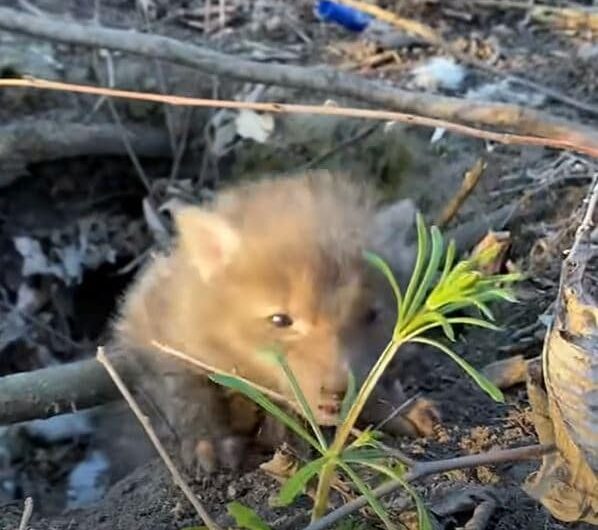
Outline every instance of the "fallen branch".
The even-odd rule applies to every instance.
[[[4,425],[69,413],[107,403],[120,399],[120,394],[100,364],[94,359],[63,364],[29,372],[18,373],[0,378],[0,425]],[[125,375],[129,378],[131,374],[128,370]]]
[[[0,127],[0,188],[8,185],[26,173],[27,164],[56,160],[60,158],[93,155],[126,155],[127,151],[120,137],[120,128],[109,123],[99,124],[88,124],[73,122],[60,122],[43,119],[33,119],[10,124]],[[169,156],[168,136],[161,129],[149,126],[127,125],[126,132],[131,146],[139,156],[150,157]]]
[[[455,470],[525,460],[536,459],[555,450],[553,446],[531,445],[519,448],[496,450],[474,455],[470,455],[443,460],[424,462],[416,462],[412,467],[409,472],[404,475],[403,482],[389,481],[374,489],[373,493],[376,498],[381,498],[403,487],[404,482],[413,482],[428,476]],[[359,510],[368,504],[366,497],[360,496],[307,526],[302,530],[324,530],[348,515]]]
[[[436,223],[439,228],[443,228],[445,226],[454,218],[465,201],[474,190],[482,175],[486,166],[485,162],[481,159],[478,159],[472,168],[469,169],[465,174],[461,186],[455,195],[451,199],[438,218]]]
[[[161,458],[171,474],[174,482],[181,490],[195,509],[200,518],[210,530],[221,530],[219,526],[214,522],[208,513],[182,476],[159,440],[157,435],[152,427],[148,418],[141,410],[122,379],[112,364],[108,359],[105,354],[102,347],[99,347],[97,353],[97,361],[103,365],[116,386],[141,424]]]
[[[31,15],[6,8],[0,8],[0,28],[28,34],[32,36],[91,47],[116,49],[134,54],[165,60],[196,68],[212,75],[227,76],[239,80],[299,88],[351,98],[388,108],[441,120],[453,120],[470,125],[498,126],[521,135],[530,135],[552,140],[559,146],[598,156],[598,135],[595,130],[540,112],[515,105],[482,102],[410,92],[364,79],[354,75],[339,72],[329,68],[312,68],[288,65],[268,64],[243,59],[166,37],[141,34],[136,32],[104,28]],[[413,121],[412,117],[402,121]]]
[[[64,91],[162,103],[195,107],[214,107],[234,109],[250,109],[263,112],[277,113],[326,115],[401,122],[443,129],[462,134],[506,144],[515,144],[543,146],[565,149],[570,149],[598,157],[598,134],[595,139],[596,147],[592,143],[589,147],[573,143],[569,140],[535,136],[527,136],[490,131],[443,120],[398,112],[323,105],[307,105],[265,102],[247,102],[232,100],[220,100],[169,95],[165,96],[155,93],[139,92],[51,81],[29,77],[22,79],[0,79],[0,87],[29,87],[47,90]]]

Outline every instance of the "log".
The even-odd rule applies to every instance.
[[[121,395],[102,365],[95,358],[46,368],[29,372],[18,373],[0,378],[0,426],[20,422],[74,412],[121,399]]]
[[[121,137],[122,132],[119,126],[108,123],[88,124],[77,122],[64,122],[32,118],[0,127],[0,188],[5,187],[27,173],[26,168],[28,164],[57,160],[62,158],[93,155],[128,155]],[[133,150],[141,157],[171,157],[168,135],[163,129],[144,125],[133,125],[126,128]]]

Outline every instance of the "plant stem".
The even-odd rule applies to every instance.
[[[337,458],[331,458],[322,468],[319,478],[313,507],[311,520],[313,522],[322,517],[326,513],[328,506],[328,499],[332,481],[337,463]]]
[[[389,343],[366,378],[358,393],[352,406],[349,411],[345,420],[337,429],[334,440],[330,448],[331,452],[339,455],[343,449],[350,434],[369,397],[378,381],[386,369],[396,352],[403,343],[403,340],[397,340],[393,339]]]
[[[323,467],[320,473],[312,515],[312,520],[316,520],[323,516],[327,508],[331,484],[338,458],[345,446],[353,428],[367,401],[376,384],[399,348],[403,344],[402,340],[393,340],[386,347],[376,363],[369,373],[359,391],[352,406],[349,411],[345,420],[337,429],[334,439],[327,453],[331,458]]]

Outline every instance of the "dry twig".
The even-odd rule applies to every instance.
[[[553,446],[531,445],[518,448],[489,451],[481,454],[465,456],[442,460],[415,463],[409,472],[404,475],[403,481],[412,482],[428,476],[442,473],[453,470],[524,460],[535,459],[555,450]],[[366,498],[361,496],[335,510],[304,528],[303,530],[324,530],[346,516],[357,511],[366,506],[368,502]],[[402,487],[403,482],[393,481],[388,481],[373,490],[373,494],[378,498],[385,496]]]
[[[572,149],[598,156],[598,136],[592,128],[572,123],[541,112],[514,105],[482,102],[410,92],[328,68],[314,68],[276,64],[266,64],[239,58],[165,37],[140,34],[135,32],[104,28],[34,16],[6,8],[0,8],[0,28],[28,34],[33,36],[92,47],[110,48],[190,66],[213,75],[227,76],[239,80],[299,88],[356,99],[387,108],[397,109],[406,114],[378,118],[397,120],[434,127],[443,126],[435,120],[456,120],[473,126],[446,127],[453,131],[486,138],[493,134],[495,141],[507,143],[517,142]],[[507,128],[522,136],[535,135],[532,140],[496,133],[486,133],[482,136],[474,126],[479,125]],[[273,112],[290,112],[287,106],[282,106],[285,110],[269,110]],[[419,114],[428,118],[418,118],[405,113]],[[361,117],[374,117],[362,114]],[[551,139],[546,141],[537,138]]]
[[[472,168],[466,172],[460,188],[447,205],[440,215],[436,223],[441,228],[445,226],[455,217],[462,205],[475,188],[481,177],[486,166],[485,162],[481,159],[478,159]]]
[[[579,134],[573,129],[561,130],[557,136],[528,136],[494,132],[438,119],[396,112],[322,105],[308,105],[250,102],[185,97],[181,96],[162,96],[158,94],[112,89],[50,81],[34,78],[0,79],[0,87],[31,87],[40,89],[66,91],[165,103],[172,105],[182,105],[204,107],[215,107],[237,109],[250,109],[263,112],[339,116],[401,122],[445,129],[458,133],[501,143],[543,146],[572,150],[598,157],[598,135]]]
[[[114,103],[111,98],[107,98],[106,101],[113,120],[119,131],[122,142],[139,178],[150,196],[154,193],[150,182],[136,153],[130,141],[125,127],[118,111]],[[112,59],[110,52],[105,51],[97,55],[105,59],[107,67],[107,83],[110,88],[114,86]],[[94,69],[97,78],[101,81],[103,76],[94,60]]]
[[[276,401],[291,405],[299,411],[299,407],[283,395],[244,378],[236,374],[219,369],[206,363],[179,350],[170,347],[157,341],[153,340],[151,345],[153,346],[162,352],[185,362],[190,363],[208,373],[229,376],[233,376],[258,390]]]
[[[102,347],[99,347],[97,353],[97,360],[103,365],[131,409],[141,424],[172,476],[174,482],[181,490],[195,509],[200,518],[210,530],[221,530],[219,526],[214,522],[197,497],[193,492],[180,473],[159,440],[146,415],[142,412],[137,403],[114,367],[105,354]]]

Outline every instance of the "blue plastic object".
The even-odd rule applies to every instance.
[[[331,1],[321,0],[317,2],[315,10],[317,16],[322,20],[326,22],[334,22],[352,31],[359,32],[363,31],[370,23],[372,19],[370,16],[360,11],[344,5]]]

